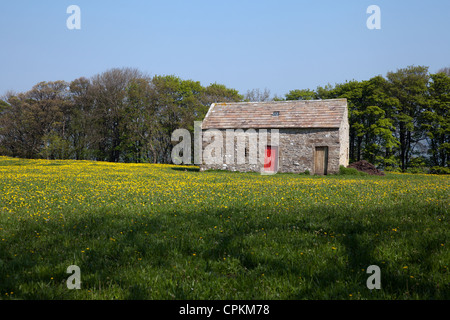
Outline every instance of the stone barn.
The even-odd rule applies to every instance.
[[[218,103],[212,104],[202,123],[202,145],[204,156],[200,165],[200,170],[217,169],[246,172],[252,171],[265,173],[306,173],[321,175],[337,173],[340,165],[347,166],[349,162],[349,129],[347,99],[332,99],[330,100],[309,100],[295,101]],[[209,161],[213,157],[215,161]]]

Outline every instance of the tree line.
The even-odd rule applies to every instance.
[[[38,83],[30,91],[23,93],[8,92],[0,103],[0,154],[17,157],[32,158],[91,160],[118,162],[136,162],[171,163],[171,134],[175,129],[182,128],[193,130],[194,121],[202,121],[212,102],[327,99],[347,98],[349,107],[350,137],[350,162],[366,160],[381,168],[392,170],[421,170],[426,167],[450,168],[450,71],[447,67],[432,75],[425,66],[410,66],[362,81],[353,81],[312,89],[296,89],[290,91],[282,97],[270,97],[270,90],[252,89],[243,95],[234,89],[215,83],[205,87],[193,80],[184,80],[172,75],[150,77],[135,69],[126,68],[109,70],[88,79],[83,77],[70,82],[60,81]]]
[[[240,101],[244,98],[237,91],[215,83],[205,87],[198,82],[190,80],[183,80],[173,75],[149,77],[136,69],[124,68],[108,70],[89,79],[80,78],[68,83],[64,81],[46,82],[37,83],[29,92],[16,94],[8,92],[0,108],[0,153],[8,156],[31,158],[92,160],[116,162],[136,162],[169,163],[172,148],[171,135],[173,131],[179,128],[193,129],[194,121],[202,120],[212,102]]]

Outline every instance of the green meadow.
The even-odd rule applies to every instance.
[[[363,299],[450,299],[450,279],[449,176],[389,173],[385,176],[364,176],[342,175],[318,176],[283,174],[268,176],[252,173],[200,172],[194,167],[146,164],[120,164],[107,162],[30,160],[0,157],[0,299],[188,299],[192,300],[251,299],[277,300],[330,299],[342,300]],[[71,264],[80,267],[81,289],[68,289],[67,281],[71,274],[66,271]],[[367,268],[373,264],[380,268],[381,289],[369,289]]]

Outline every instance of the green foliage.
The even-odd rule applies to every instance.
[[[304,90],[292,90],[288,93],[285,96],[285,100],[312,100],[317,99],[317,95],[315,91],[308,89]]]
[[[418,157],[414,157],[410,159],[408,167],[405,171],[405,172],[417,174],[425,174],[429,172],[429,168],[427,168],[427,159],[426,159],[422,156]]]
[[[229,88],[221,84],[213,83],[205,88],[204,97],[204,103],[209,106],[210,104],[220,102],[238,102],[243,100],[244,96],[240,94],[237,90]]]
[[[69,141],[65,140],[58,135],[53,133],[53,134],[44,135],[43,142],[44,146],[40,152],[39,155],[47,159],[66,159],[70,158],[71,151]]]
[[[434,174],[450,174],[450,168],[446,167],[443,167],[435,166],[431,168],[429,173]]]
[[[407,174],[408,173],[417,174],[425,174],[429,172],[430,171],[425,168],[415,167],[417,168],[410,168],[406,169]]]
[[[439,73],[431,76],[431,82],[429,86],[429,103],[425,111],[422,113],[421,124],[422,129],[426,132],[426,137],[429,142],[430,146],[428,151],[431,157],[432,163],[437,166],[450,166],[450,76],[444,73]]]
[[[406,68],[399,69],[395,72],[389,72],[387,75],[387,81],[386,92],[395,99],[394,109],[392,110],[391,115],[395,126],[398,128],[397,135],[399,143],[399,159],[401,164],[401,168],[405,170],[409,161],[414,151],[413,146],[414,142],[418,141],[423,137],[424,133],[419,120],[424,109],[428,103],[427,96],[430,77],[428,73],[428,67],[420,66],[410,66]]]
[[[0,99],[0,114],[5,110],[7,109],[8,105],[8,103]]]
[[[197,81],[185,80],[173,75],[157,75],[151,78],[136,69],[123,68],[108,70],[89,79],[83,78],[76,79],[69,84],[63,81],[47,82],[38,83],[28,92],[9,97],[7,102],[0,102],[0,126],[1,154],[29,158],[65,159],[69,158],[81,160],[88,159],[115,162],[140,162],[171,163],[171,135],[174,130],[181,128],[193,130],[194,121],[202,121],[212,102],[242,101],[243,97],[238,91],[216,83],[204,87]]]
[[[401,167],[396,166],[386,166],[385,169],[386,172],[396,172],[400,173],[404,171],[400,168]]]
[[[339,175],[350,175],[363,176],[367,176],[368,174],[364,172],[358,170],[354,168],[348,168],[344,166],[341,165],[339,168]]]

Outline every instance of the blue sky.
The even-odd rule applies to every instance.
[[[175,0],[154,1],[134,0],[107,1],[101,0],[38,0],[0,1],[0,96],[8,90],[25,91],[40,81],[73,80],[82,76],[89,77],[114,67],[133,67],[152,75],[174,74],[182,78],[199,81],[204,85],[216,82],[238,90],[242,93],[254,88],[268,88],[272,94],[283,95],[293,89],[315,89],[319,86],[344,82],[348,80],[363,80],[411,65],[429,65],[431,73],[450,65],[450,0],[431,0],[427,1],[407,0],[344,0],[340,1],[272,0]],[[381,8],[381,30],[370,30],[366,27],[367,7],[374,4]],[[81,10],[81,30],[69,30],[66,26],[67,15],[66,10],[69,5],[78,5]]]

